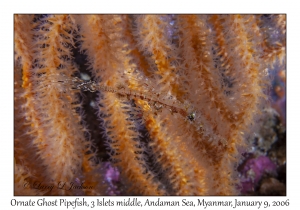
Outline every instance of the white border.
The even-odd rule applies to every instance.
[[[12,187],[13,181],[13,69],[13,14],[16,13],[155,13],[234,13],[287,13],[287,177],[287,197],[237,197],[239,199],[256,201],[255,200],[269,201],[289,199],[290,203],[289,209],[297,209],[300,205],[299,193],[300,186],[298,177],[300,173],[299,166],[299,133],[296,132],[300,130],[297,122],[299,115],[299,88],[295,85],[299,83],[299,63],[296,63],[299,59],[299,44],[300,40],[299,31],[299,17],[297,8],[300,8],[293,1],[285,2],[282,0],[258,0],[244,1],[238,0],[190,1],[186,0],[182,1],[165,1],[161,0],[135,1],[122,0],[114,1],[87,1],[72,0],[74,1],[55,0],[47,1],[20,0],[16,1],[2,1],[0,4],[1,13],[0,24],[1,28],[0,32],[1,40],[0,50],[1,68],[1,75],[0,90],[3,97],[1,101],[1,113],[0,117],[1,121],[0,152],[1,169],[0,196],[0,205],[8,209],[12,208],[10,204],[11,199],[27,200],[31,197],[13,197],[13,191]],[[204,197],[210,200],[215,199],[222,200],[231,199],[235,199],[236,197]],[[66,198],[71,201],[76,197],[47,197],[47,199],[57,199]],[[169,197],[172,199],[196,199],[196,197]],[[98,199],[95,197],[87,197],[88,201]],[[106,199],[112,199],[117,200],[120,198],[114,197],[106,197]],[[55,207],[59,209],[67,209],[64,207]],[[139,197],[145,201],[147,197]],[[218,209],[216,208],[209,207],[209,209]],[[103,207],[96,208],[107,209]],[[32,199],[40,199],[41,197]],[[153,199],[156,197],[149,197]]]

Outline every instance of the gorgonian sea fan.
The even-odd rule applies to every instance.
[[[90,123],[98,123],[104,136],[111,162],[120,169],[122,180],[121,194],[156,195],[232,195],[239,194],[237,187],[238,181],[236,169],[240,156],[241,148],[247,146],[245,136],[251,131],[251,127],[263,106],[261,102],[267,99],[268,71],[275,65],[285,66],[285,15],[85,15],[48,15],[44,16],[22,15],[15,15],[15,194],[76,195],[103,195],[108,194],[101,162],[95,149],[97,140],[90,137]],[[30,182],[38,181],[50,184],[59,182],[78,183],[87,187],[70,191],[59,189],[41,191],[37,189],[20,187],[24,178]],[[86,121],[81,96],[84,91],[99,92],[95,105],[98,122]],[[84,52],[93,81],[86,81],[78,76],[81,70],[72,55],[75,50]]]

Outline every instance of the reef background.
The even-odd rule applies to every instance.
[[[54,180],[58,178],[80,182],[85,181],[99,186],[93,191],[76,191],[75,194],[90,194],[121,195],[125,194],[150,195],[162,194],[191,195],[231,195],[237,193],[234,180],[238,177],[241,182],[241,194],[246,195],[285,195],[286,176],[285,143],[285,15],[247,15],[249,16],[233,15],[141,16],[100,16],[54,16],[43,15],[33,17],[31,29],[26,28],[27,24],[21,23],[30,17],[16,17],[15,30],[16,40],[15,92],[15,168],[15,193],[25,193],[17,187],[24,177],[33,180],[40,170],[49,172],[42,173],[40,179]],[[111,93],[102,92],[66,91],[66,83],[55,85],[59,81],[76,77],[86,80],[93,79],[99,86],[104,84],[116,88],[124,81],[119,79],[124,76],[129,78],[126,84],[131,90],[142,90],[146,78],[158,84],[154,92],[164,93],[176,99],[176,103],[190,101],[198,112],[195,118],[191,116],[191,106],[186,106],[186,116],[181,117],[171,106],[135,98],[120,98]],[[224,106],[234,104],[235,114],[224,114],[220,117],[214,113],[226,111]],[[266,95],[272,96],[270,105],[261,106],[260,101]],[[57,149],[53,139],[59,140],[66,150]],[[200,157],[186,144],[185,139],[201,153]],[[269,89],[265,89],[265,84],[270,82],[266,79],[274,77],[274,81]],[[201,123],[193,128],[187,117]],[[194,161],[193,170],[189,171],[188,160]],[[29,154],[20,146],[25,141]],[[126,151],[130,141],[133,152]],[[239,71],[239,67],[248,69],[248,73]],[[178,126],[182,126],[183,134],[176,130]],[[209,174],[213,174],[213,182],[208,181]],[[236,173],[236,160],[241,160]],[[33,167],[30,161],[34,159],[38,160]],[[262,112],[258,118],[252,113]],[[229,96],[233,98],[233,102],[226,101]],[[162,113],[158,113],[160,106],[164,107]],[[126,117],[125,110],[130,110],[130,114]],[[248,98],[239,102],[238,97]],[[237,40],[232,39],[234,34],[238,36]],[[69,155],[73,150],[76,156]],[[199,86],[202,80],[205,86]],[[73,109],[76,115],[69,113]],[[250,124],[257,124],[250,129]],[[263,71],[266,66],[268,74]],[[157,101],[164,100],[165,95]],[[224,142],[222,136],[228,137]],[[48,150],[50,143],[53,148]],[[128,74],[128,69],[134,70]]]

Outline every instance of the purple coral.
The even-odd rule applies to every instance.
[[[258,156],[260,157],[248,159],[243,166],[241,170],[242,179],[241,184],[242,182],[242,188],[241,192],[242,194],[246,194],[255,190],[255,188],[265,173],[266,174],[275,174],[276,172],[276,166],[268,157],[264,156]]]
[[[120,180],[120,173],[117,168],[112,166],[111,163],[107,162],[104,163],[105,173],[105,178],[108,184],[109,184],[108,191],[108,195],[119,195],[120,193],[119,189],[118,191],[118,186],[117,186]]]

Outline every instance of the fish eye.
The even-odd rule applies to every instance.
[[[194,112],[190,113],[187,117],[190,121],[194,121],[195,119],[196,114],[197,113]]]

